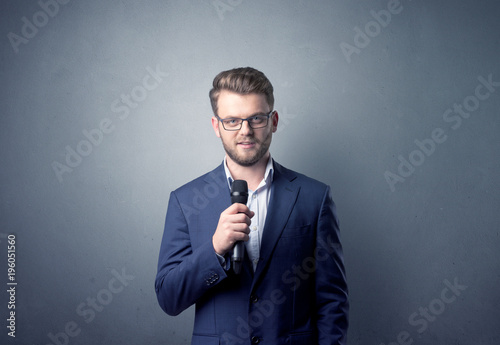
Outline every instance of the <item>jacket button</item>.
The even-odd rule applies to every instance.
[[[254,295],[252,295],[251,294],[250,299],[252,303],[257,303],[259,299],[258,300],[258,296]]]
[[[255,336],[254,335],[251,339],[252,344],[257,344],[259,343],[261,339]]]
[[[219,278],[219,277],[217,273],[212,273],[211,275],[206,277],[205,281],[208,286],[211,285],[216,282]]]

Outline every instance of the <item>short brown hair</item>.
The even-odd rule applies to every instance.
[[[266,76],[262,72],[250,67],[242,67],[221,72],[213,79],[213,87],[209,93],[212,108],[215,115],[217,115],[217,103],[219,95],[222,90],[226,90],[240,94],[249,94],[253,93],[260,94],[264,94],[267,102],[273,111],[274,103],[273,86]]]

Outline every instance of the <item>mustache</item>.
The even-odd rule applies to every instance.
[[[237,143],[260,143],[260,141],[254,137],[245,137],[243,138],[239,138],[237,139]]]

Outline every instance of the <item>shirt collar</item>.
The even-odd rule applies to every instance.
[[[263,181],[267,181],[272,182],[273,180],[274,175],[273,162],[271,155],[269,155],[269,158],[266,167],[266,169]],[[224,159],[224,168],[226,175],[228,183],[229,189],[231,189],[232,185],[232,183],[234,180],[227,166],[227,156],[225,156]]]

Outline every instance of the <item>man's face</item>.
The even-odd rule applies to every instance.
[[[266,158],[272,139],[272,133],[277,132],[278,114],[275,112],[269,119],[267,126],[263,128],[252,129],[246,120],[242,124],[242,129],[235,131],[226,131],[216,117],[212,117],[212,125],[216,134],[222,141],[225,150],[229,158],[236,163],[242,166],[251,166]],[[263,94],[251,94],[243,95],[224,90],[220,92],[218,99],[218,115],[221,119],[234,118],[238,118],[245,119],[254,115],[263,114],[267,114],[273,109],[270,109]]]

